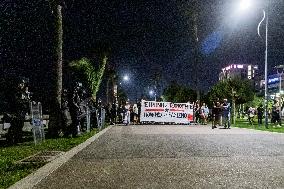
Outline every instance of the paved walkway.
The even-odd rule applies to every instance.
[[[92,143],[35,186],[34,188],[40,189],[71,188],[97,188],[101,189],[106,188],[167,188],[171,189],[180,188],[284,188],[284,135],[282,134],[264,132],[245,129],[233,128],[229,130],[221,129],[211,129],[207,126],[158,125],[140,125],[138,126],[119,126],[113,127]]]

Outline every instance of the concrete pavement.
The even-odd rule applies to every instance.
[[[233,128],[229,130],[221,129],[212,129],[207,126],[159,125],[137,125],[133,126],[117,126],[113,127],[36,185],[35,189],[58,188],[170,188],[284,188],[284,135],[282,134],[264,132],[245,129]]]

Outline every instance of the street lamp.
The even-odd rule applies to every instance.
[[[268,128],[268,87],[267,66],[268,48],[268,16],[263,8],[263,17],[261,21],[259,22],[258,27],[258,34],[261,38],[260,31],[260,27],[263,21],[265,20],[265,127]],[[249,0],[242,0],[240,4],[240,9],[243,10],[247,10],[251,5],[251,1]]]
[[[248,9],[251,5],[251,1],[247,0],[242,0],[240,4],[240,9],[243,11]]]
[[[156,102],[156,92],[152,90],[150,90],[149,93],[152,97],[154,94],[155,100]]]
[[[122,85],[122,82],[123,81],[124,82],[128,82],[130,79],[128,75],[125,75],[122,77],[122,81],[121,82],[121,76],[116,77],[116,81],[113,87],[114,87],[113,90],[114,94],[113,94],[115,98],[116,110],[116,119],[115,119],[117,123],[118,112],[118,108],[120,101],[119,103],[119,98],[118,93],[119,87],[117,87]]]
[[[123,81],[129,81],[129,77],[130,76],[127,75],[123,76]]]

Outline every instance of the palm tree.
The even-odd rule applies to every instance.
[[[61,126],[61,105],[62,83],[62,76],[63,74],[62,69],[63,51],[62,53],[63,39],[63,29],[62,12],[62,8],[64,4],[64,0],[49,0],[51,10],[55,18],[56,26],[55,32],[56,34],[56,60],[54,78],[53,83],[53,92],[50,109],[49,128],[49,134],[53,137],[54,137],[58,136],[58,132]]]
[[[82,58],[82,59],[78,61],[74,61],[70,63],[70,66],[75,69],[75,70],[84,74],[85,79],[92,94],[92,98],[95,102],[96,98],[96,96],[100,86],[102,80],[103,74],[104,76],[105,68],[107,63],[107,59],[108,59],[106,55],[104,55],[97,69],[96,70],[96,66],[92,64],[90,60],[86,58]]]

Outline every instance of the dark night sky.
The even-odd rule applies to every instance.
[[[86,56],[91,56],[94,48],[101,43],[107,43],[111,46],[110,66],[115,67],[120,75],[129,74],[132,81],[122,84],[131,99],[138,97],[154,84],[152,80],[156,73],[160,73],[162,79],[161,86],[165,86],[174,80],[182,84],[193,85],[193,67],[196,66],[193,56],[193,39],[192,30],[193,26],[189,14],[193,6],[191,0],[164,0],[146,1],[126,0],[122,1],[90,0],[68,0],[64,12],[64,57],[65,63]],[[237,0],[204,0],[199,2],[199,17],[198,28],[200,52],[202,56],[198,75],[200,86],[205,91],[218,80],[218,73],[221,68],[231,63],[249,63],[258,64],[262,71],[264,67],[264,41],[257,36],[257,25],[262,17],[261,7],[268,1],[255,0],[258,4],[247,13],[236,14],[236,6]],[[53,55],[53,18],[47,1],[41,0],[1,0],[0,5],[0,61],[1,77],[10,74],[28,76],[33,80],[38,80],[32,84],[35,91],[45,89],[49,86],[52,69]],[[284,0],[271,0],[269,14],[269,68],[284,62]],[[264,26],[261,31],[264,35]]]

